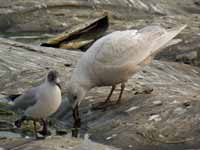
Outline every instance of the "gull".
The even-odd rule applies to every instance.
[[[105,36],[96,41],[82,56],[78,62],[76,67],[72,74],[71,78],[66,84],[66,92],[71,106],[73,109],[74,120],[79,120],[75,123],[80,124],[80,120],[78,112],[78,107],[86,95],[88,91],[95,87],[106,86],[110,86],[112,87],[110,92],[104,103],[108,103],[110,100],[112,94],[115,89],[117,84],[121,84],[121,88],[119,96],[117,102],[119,104],[121,103],[122,95],[125,88],[125,84],[128,80],[132,76],[139,71],[143,69],[144,66],[149,64],[155,55],[168,45],[170,41],[186,27],[186,25],[182,25],[184,26],[175,27],[171,29],[166,29],[160,26],[148,26],[142,29],[138,30],[134,30],[116,31]]]
[[[59,83],[60,83],[59,75],[57,71],[54,70],[50,71],[46,77],[45,81],[43,83],[36,87],[34,87],[27,91],[22,95],[18,97],[15,99],[13,104],[11,107],[12,110],[24,110],[24,112],[21,118],[14,122],[17,127],[20,127],[23,121],[28,120],[33,120],[34,129],[36,138],[39,138],[37,134],[36,121],[42,121],[43,125],[43,129],[39,132],[44,136],[48,134],[47,123],[47,117],[56,112],[59,107],[60,106],[62,97],[61,96],[61,91]]]

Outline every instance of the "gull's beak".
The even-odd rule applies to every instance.
[[[73,110],[74,110],[77,104],[78,104],[76,100],[71,106]]]
[[[61,90],[61,87],[60,82],[61,82],[59,78],[57,78],[56,80],[56,84]]]

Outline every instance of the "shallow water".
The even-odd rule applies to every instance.
[[[36,33],[32,32],[16,33],[10,33],[0,32],[0,37],[9,39],[20,42],[25,43],[27,43],[39,45],[43,42],[47,41],[50,38],[56,35],[43,33],[35,32]]]
[[[21,137],[21,135],[17,133],[15,133],[8,131],[0,131],[0,137],[4,137],[11,138],[12,137],[13,138],[17,138]]]

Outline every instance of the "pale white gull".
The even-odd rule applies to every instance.
[[[105,102],[106,103],[110,101],[110,98],[117,84],[121,84],[121,89],[117,103],[121,103],[121,99],[125,86],[125,84],[129,78],[142,69],[146,65],[150,63],[153,58],[161,49],[166,47],[172,39],[184,29],[186,26],[185,24],[184,26],[168,29],[158,26],[149,26],[144,28],[137,31],[135,30],[117,31],[107,35],[103,37],[98,40],[83,54],[78,63],[72,75],[71,79],[67,83],[67,88],[66,92],[71,106],[77,109],[74,109],[74,117],[80,119],[77,112],[78,106],[84,98],[89,90],[95,87],[106,86],[113,86]]]

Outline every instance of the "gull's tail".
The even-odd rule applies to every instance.
[[[184,29],[188,26],[186,25],[182,25],[184,26],[175,27],[171,29],[166,30],[166,32],[159,37],[155,39],[153,43],[151,45],[151,51],[152,49],[151,53],[152,55],[156,55],[159,51],[160,53],[160,50],[169,46],[174,45],[172,40],[172,44],[170,44],[170,41],[176,36]]]

